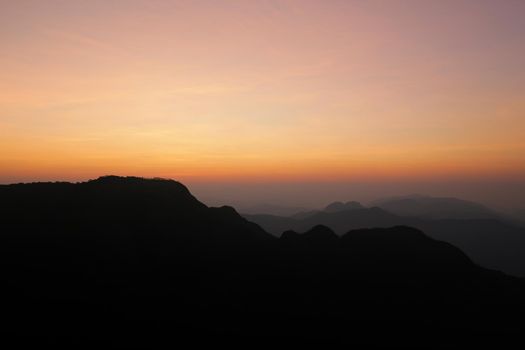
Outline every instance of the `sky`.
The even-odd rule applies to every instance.
[[[210,201],[268,201],[315,206],[337,195],[364,200],[383,194],[429,193],[461,196],[500,206],[525,208],[525,0],[507,0],[269,1],[200,1],[0,0],[0,183],[65,180],[80,181],[108,174],[176,178]]]

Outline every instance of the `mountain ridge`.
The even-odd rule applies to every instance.
[[[477,263],[485,267],[503,271],[518,276],[525,276],[525,229],[496,219],[430,219],[415,217],[407,217],[396,215],[378,207],[338,212],[317,212],[304,217],[279,217],[268,215],[244,215],[247,219],[258,224],[267,231],[277,236],[287,230],[304,231],[318,223],[332,228],[339,236],[350,230],[366,228],[382,228],[401,225],[407,225],[420,229],[433,238],[448,242],[460,248]]]
[[[393,345],[420,344],[436,334],[445,334],[437,343],[485,341],[484,334],[490,332],[500,339],[520,337],[525,327],[521,317],[525,312],[525,281],[478,266],[456,247],[429,237],[420,230],[405,226],[346,231],[340,239],[329,227],[315,224],[300,233],[289,233],[279,240],[244,218],[231,207],[210,208],[203,204],[184,186],[174,181],[113,177],[105,177],[88,183],[0,186],[0,265],[6,285],[3,316],[11,322],[0,333],[4,338],[40,346],[43,342],[77,347],[91,347],[102,344],[128,348],[158,347],[188,341],[195,345],[196,339],[208,344],[242,342],[295,345],[316,343]],[[324,216],[341,216],[358,211],[323,213]],[[372,213],[385,212],[377,207]]]
[[[432,219],[502,219],[503,215],[479,203],[474,202],[453,197],[436,197],[420,194],[416,195],[399,196],[373,201],[372,205],[377,206],[397,215],[406,216],[411,216]]]

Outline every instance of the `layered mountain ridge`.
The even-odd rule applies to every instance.
[[[11,323],[1,331],[4,339],[16,339],[33,345],[46,343],[80,347],[91,347],[101,343],[114,347],[134,348],[180,344],[183,340],[213,344],[237,341],[269,344],[303,345],[318,341],[337,344],[374,343],[381,345],[420,344],[437,332],[443,335],[437,343],[471,343],[490,333],[499,340],[519,337],[525,328],[521,318],[525,309],[525,285],[523,280],[480,267],[453,245],[430,238],[418,229],[405,226],[345,231],[340,237],[329,227],[317,223],[297,232],[288,231],[278,239],[239,215],[232,207],[210,208],[198,201],[184,185],[171,180],[111,176],[81,183],[43,183],[0,186],[0,260],[6,293],[3,314]],[[322,214],[343,216],[369,209],[356,209]],[[370,212],[390,216],[375,208]]]
[[[477,263],[485,267],[500,270],[518,276],[525,276],[525,228],[495,217],[465,218],[448,218],[434,219],[424,215],[418,216],[414,215],[406,216],[395,214],[386,209],[379,207],[361,208],[353,207],[346,210],[333,211],[323,210],[304,212],[288,217],[261,214],[257,215],[244,215],[248,220],[256,223],[268,232],[278,236],[288,230],[305,231],[315,225],[321,224],[333,229],[339,236],[351,230],[366,228],[384,228],[403,225],[418,228],[433,238],[448,242],[460,248]],[[428,212],[428,208],[423,208],[421,212]],[[436,215],[445,211],[432,212]],[[425,202],[429,199],[425,197]]]

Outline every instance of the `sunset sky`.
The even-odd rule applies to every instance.
[[[492,184],[516,184],[512,199],[502,204],[517,205],[524,194],[525,164],[525,0],[306,1],[156,1],[0,0],[0,183],[51,180],[84,180],[106,174],[170,177],[203,188],[211,182],[264,183],[452,183]]]

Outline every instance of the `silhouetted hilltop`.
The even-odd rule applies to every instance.
[[[411,271],[420,271],[424,272],[437,271],[455,274],[461,271],[475,271],[480,269],[461,251],[448,243],[435,240],[425,235],[422,231],[406,226],[397,226],[389,228],[364,229],[352,230],[344,234],[340,238],[328,226],[318,225],[301,234],[291,230],[283,232],[279,241],[284,247],[295,250],[306,250],[310,253],[316,253],[323,252],[332,258],[339,254],[344,258],[339,263],[345,264],[351,261],[365,271],[370,271],[371,268],[383,271],[393,271],[397,273]],[[339,265],[333,267],[339,270]]]
[[[268,215],[245,215],[245,218],[258,224],[270,233],[277,235],[287,230],[304,231],[318,224],[327,226],[334,230],[337,234],[342,234],[352,229],[375,227],[385,227],[399,225],[403,225],[398,216],[376,207],[372,208],[354,209],[346,211],[335,211],[331,212],[319,211],[301,218],[293,217],[283,217]]]
[[[104,176],[92,181],[74,184],[66,183],[40,183],[0,186],[2,227],[9,232],[11,226],[28,234],[44,231],[50,234],[65,234],[69,235],[88,234],[93,237],[98,235],[105,236],[146,234],[150,237],[161,236],[174,240],[180,239],[186,242],[196,239],[202,245],[204,237],[210,241],[231,242],[253,238],[260,239],[273,239],[264,230],[243,218],[231,207],[209,208],[194,197],[184,185],[173,180],[157,179],[146,179],[135,177]]]
[[[430,238],[419,230],[405,226],[344,232],[341,239],[328,227],[316,222],[299,233],[287,231],[279,240],[242,217],[231,207],[210,208],[200,202],[179,182],[168,180],[110,176],[82,183],[41,183],[0,186],[0,264],[5,285],[3,316],[9,322],[1,331],[3,342],[13,338],[19,345],[51,345],[72,348],[101,346],[118,348],[175,347],[185,341],[206,346],[231,343],[300,346],[318,342],[342,344],[419,345],[431,338],[436,344],[488,343],[494,338],[500,346],[504,339],[519,338],[524,329],[525,287],[523,280],[479,267],[454,246]],[[304,220],[319,221],[355,215],[356,220],[393,220],[396,216],[376,208],[319,213]]]

